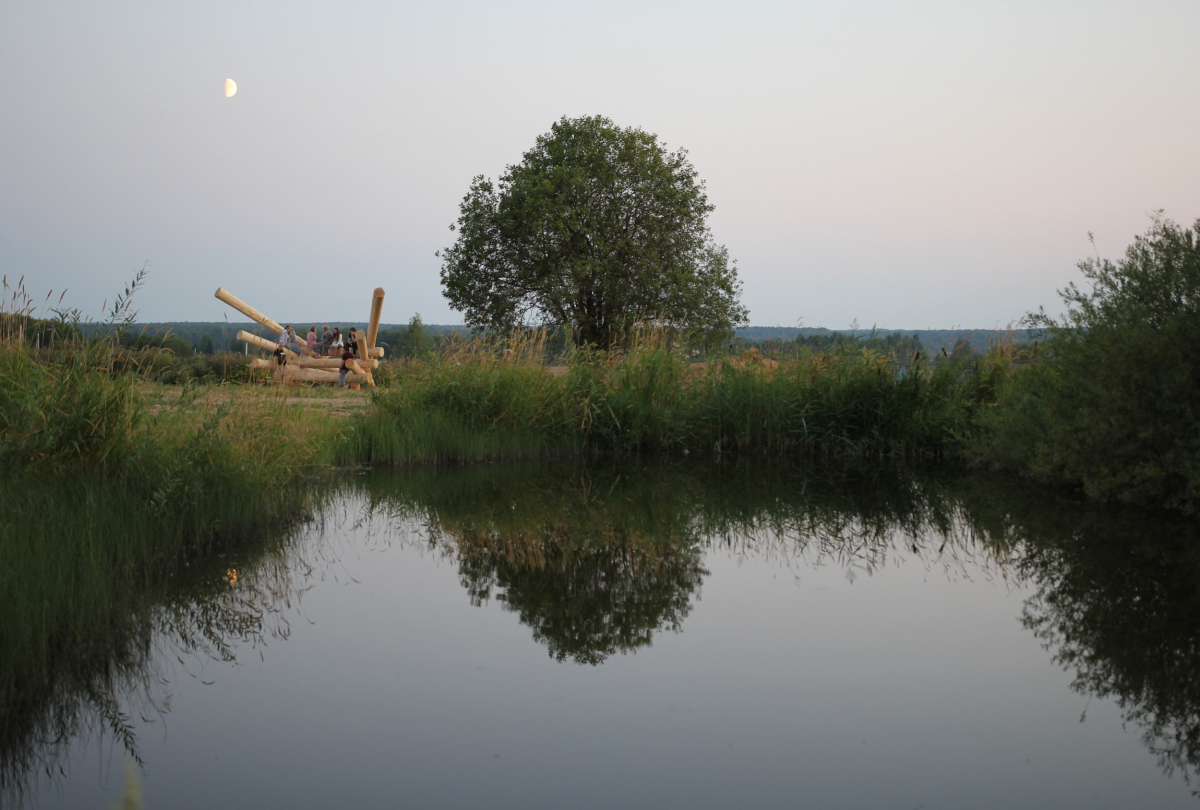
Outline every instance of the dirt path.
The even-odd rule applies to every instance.
[[[191,391],[198,397],[219,403],[257,398],[267,398],[286,394],[285,402],[288,406],[317,411],[334,418],[346,418],[367,408],[370,401],[368,392],[362,391],[332,391],[327,388],[317,389],[298,387],[283,389],[276,387],[234,384],[210,386]],[[183,387],[144,382],[137,385],[138,393],[144,397],[152,413],[173,409],[177,406],[184,391]]]

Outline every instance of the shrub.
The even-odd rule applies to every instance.
[[[1200,502],[1200,269],[1200,221],[1190,230],[1157,215],[1146,234],[1138,237],[1117,263],[1095,257],[1078,264],[1091,289],[1084,290],[1072,284],[1060,292],[1067,312],[1059,319],[1040,311],[1028,318],[1033,326],[1045,329],[1046,351],[1041,361],[1019,370],[1001,390],[998,403],[982,417],[979,457],[997,464],[1026,469],[1040,478],[1074,483],[1094,498],[1194,509]]]

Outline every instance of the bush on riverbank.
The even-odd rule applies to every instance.
[[[1031,317],[1032,325],[1045,330],[1045,349],[1039,362],[1019,371],[1000,391],[996,406],[982,412],[978,441],[968,447],[979,460],[1030,473],[1043,480],[1079,486],[1092,498],[1194,510],[1200,503],[1200,300],[1200,221],[1190,230],[1157,216],[1146,234],[1137,238],[1119,262],[1091,258],[1078,265],[1091,288],[1083,291],[1073,284],[1060,293],[1068,310],[1061,319],[1041,312]]]

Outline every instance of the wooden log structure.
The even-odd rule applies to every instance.
[[[299,358],[295,360],[289,360],[287,365],[302,368],[331,369],[336,370],[340,369],[341,361],[339,358],[331,357],[329,358]],[[379,360],[357,360],[355,364],[361,366],[364,374],[368,370],[377,368],[379,364]]]
[[[314,359],[305,358],[294,360],[289,360],[284,367],[288,369],[312,369],[330,371],[336,374],[340,369],[341,360],[334,358],[320,358]],[[357,361],[352,359],[347,363],[349,371],[355,374],[366,376],[368,369],[377,367],[379,361]],[[251,362],[251,367],[257,369],[271,370],[278,366],[273,359],[253,358]]]
[[[236,339],[250,344],[268,351],[274,352],[275,348],[279,345],[277,342],[268,340],[240,329],[236,336]],[[297,359],[301,357],[292,350],[285,347],[285,352],[289,359],[295,358]]]
[[[285,345],[286,364],[281,367],[273,360],[254,358],[251,362],[251,368],[274,370],[277,379],[287,383],[304,382],[337,383],[342,360],[336,357],[320,358],[306,348],[302,349],[304,357]],[[371,371],[379,367],[379,358],[384,357],[384,348],[373,345],[377,339],[384,295],[383,288],[376,288],[373,292],[368,328],[359,336],[359,357],[347,361],[346,384],[357,389],[359,384],[375,385]],[[277,335],[284,330],[280,324],[244,302],[223,288],[218,288],[215,297]],[[280,345],[275,341],[269,340],[240,329],[236,336],[239,341],[273,352]]]
[[[335,370],[313,369],[304,369],[291,366],[285,366],[285,372],[284,376],[285,382],[316,382],[337,384],[339,372]],[[346,383],[354,382],[363,383],[368,381],[366,373],[351,372],[346,375]]]
[[[246,303],[223,288],[218,288],[215,297],[271,331],[277,336],[283,331],[283,326]],[[307,356],[313,356],[314,353],[310,352],[305,348],[302,353]],[[298,334],[296,343],[300,343]],[[274,345],[270,350],[274,351]]]
[[[291,350],[284,348],[288,358],[288,364],[302,368],[310,368],[339,369],[341,362],[340,358],[332,357],[301,357]],[[278,344],[240,329],[235,338],[251,345],[273,352]],[[379,360],[375,359],[358,361],[364,369],[374,369],[379,367]]]

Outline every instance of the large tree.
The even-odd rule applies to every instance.
[[[443,260],[441,279],[446,297],[472,326],[503,330],[521,326],[570,327],[577,341],[607,348],[624,329],[643,322],[672,325],[697,340],[709,342],[728,336],[734,327],[745,323],[747,310],[739,304],[740,282],[726,248],[714,243],[706,219],[713,208],[684,149],[669,152],[654,135],[635,128],[621,128],[598,116],[560,120],[496,182],[476,176],[461,204],[455,244],[439,253]]]

